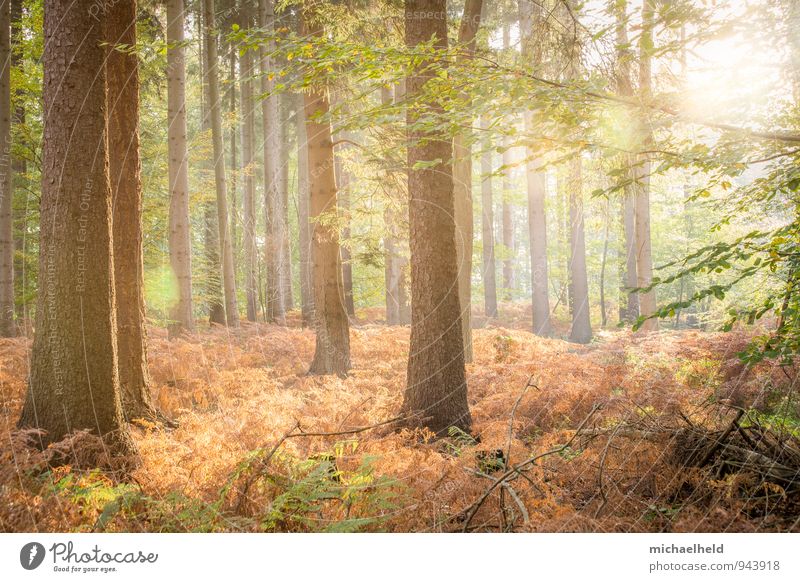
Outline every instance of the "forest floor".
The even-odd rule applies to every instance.
[[[138,421],[133,428],[141,463],[125,480],[105,471],[82,469],[81,452],[94,446],[89,435],[78,435],[60,448],[74,456],[71,465],[48,466],[48,454],[27,446],[32,435],[14,430],[24,396],[29,341],[22,339],[0,341],[0,531],[429,531],[800,531],[797,508],[778,487],[767,484],[764,496],[740,472],[722,475],[677,461],[674,438],[652,437],[660,426],[673,436],[682,424],[721,429],[729,425],[737,406],[765,411],[790,375],[784,370],[764,365],[743,376],[737,355],[748,339],[743,333],[716,334],[697,331],[664,331],[640,337],[618,330],[600,332],[595,342],[586,346],[536,337],[520,329],[493,326],[474,330],[475,361],[467,366],[474,434],[435,441],[428,435],[382,426],[360,432],[330,436],[294,436],[303,432],[344,432],[395,418],[402,402],[410,328],[380,326],[374,313],[350,331],[354,368],[348,378],[305,376],[315,346],[312,330],[260,324],[230,332],[221,328],[171,343],[162,329],[150,328],[148,347],[153,396],[160,411],[180,424],[173,430]],[[544,456],[498,483],[507,468],[548,451]]]

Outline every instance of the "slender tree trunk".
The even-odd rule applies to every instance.
[[[334,167],[334,156],[330,122],[326,118],[330,108],[327,88],[314,86],[304,96],[310,177],[310,215],[312,222],[312,249],[314,296],[316,327],[316,348],[314,358],[309,370],[310,374],[337,374],[344,377],[351,368],[348,318],[345,311],[338,231],[323,215],[337,212],[337,198]],[[311,6],[306,1],[302,14],[303,36],[320,37],[325,33]]]
[[[207,92],[212,135],[219,236],[226,323],[229,327],[237,327],[239,322],[232,248],[229,230],[225,164],[218,77],[217,34],[216,28],[214,0],[203,0],[204,32]]]
[[[503,175],[503,193],[501,210],[502,214],[502,238],[505,255],[502,266],[503,278],[503,295],[505,300],[511,300],[514,283],[514,249],[513,222],[511,200],[513,186],[512,182],[511,167],[513,163],[513,152],[511,148],[511,139],[505,135],[502,159],[504,168]],[[506,23],[503,29],[503,47],[507,50],[510,46],[510,34],[509,27]]]
[[[398,240],[398,219],[393,200],[389,199],[384,212],[384,222],[387,231],[384,237],[385,287],[386,325],[400,325],[400,308],[399,299],[400,291],[399,287],[400,277]],[[393,87],[384,87],[381,91],[381,101],[383,106],[391,106],[395,98]]]
[[[653,264],[650,219],[650,179],[651,163],[648,154],[639,154],[634,172],[635,176],[635,220],[637,272],[637,287],[646,289],[652,282]],[[642,32],[640,36],[640,89],[643,101],[649,100],[651,92],[651,54],[653,42],[652,34],[654,15],[653,0],[644,0],[642,11]],[[642,317],[649,317],[657,310],[655,290],[639,293],[639,303]],[[658,318],[651,318],[646,320],[640,329],[644,331],[653,331],[658,329]],[[653,140],[649,128],[642,127],[643,141],[642,146],[645,150]]]
[[[261,100],[264,143],[264,160],[263,164],[265,197],[265,218],[266,232],[264,250],[265,255],[267,320],[283,323],[285,319],[285,308],[279,275],[279,237],[280,217],[279,184],[279,157],[278,153],[280,132],[279,123],[278,96],[273,94],[274,82],[271,77],[272,67],[270,55],[273,47],[271,43],[259,47],[261,75],[261,93],[269,96]],[[261,28],[270,33],[274,30],[274,0],[259,0],[259,20]]]
[[[336,162],[336,175],[338,182],[338,206],[344,225],[342,229],[342,238],[345,242],[341,247],[342,272],[345,308],[349,317],[353,318],[355,314],[353,291],[353,279],[352,258],[350,250],[347,245],[351,236],[350,221],[350,176],[341,160],[341,155],[336,155],[336,150],[342,151],[347,147],[340,146],[335,148]]]
[[[228,42],[228,63],[229,61],[227,96],[229,113],[236,121],[230,125],[230,197],[231,201],[230,226],[232,251],[237,265],[240,259],[239,209],[238,194],[239,187],[237,174],[240,173],[237,143],[239,138],[240,128],[242,135],[244,131],[243,121],[241,112],[237,112],[237,55],[240,48],[236,45]],[[233,11],[237,0],[230,0],[225,9]],[[242,25],[239,17],[237,24]],[[244,141],[244,134],[240,138]],[[252,54],[250,67],[252,67]],[[251,82],[251,95],[252,93],[252,80]]]
[[[624,154],[621,158],[625,172],[626,183],[623,188],[622,215],[624,242],[624,255],[625,259],[621,266],[622,270],[620,297],[620,320],[629,324],[634,322],[639,314],[639,299],[638,294],[629,291],[637,287],[637,279],[634,190],[633,185],[629,183],[632,178],[632,157],[628,154]],[[615,0],[616,24],[617,64],[616,76],[617,90],[621,96],[632,96],[633,92],[631,84],[631,61],[632,57],[629,45],[627,30],[627,0]]]
[[[433,99],[408,110],[409,221],[410,225],[412,321],[406,389],[402,411],[414,417],[408,421],[411,426],[426,427],[438,435],[445,436],[451,426],[468,432],[472,426],[468,405],[458,284],[458,269],[455,231],[452,166],[449,161],[453,158],[452,141],[445,136],[416,126],[420,115],[443,115],[443,106]],[[436,49],[447,49],[446,0],[405,0],[406,45],[413,50],[421,43],[433,42]],[[441,63],[426,61],[407,78],[407,90],[412,99],[422,93],[425,84],[440,72]],[[415,169],[420,162],[431,167]]]
[[[341,223],[341,235],[342,241],[341,248],[342,274],[345,303],[345,308],[349,317],[354,318],[355,312],[353,294],[353,279],[352,256],[349,248],[351,232],[351,218],[350,199],[351,177],[345,163],[349,146],[347,143],[341,143],[334,148],[338,206]],[[333,95],[335,108],[343,105],[344,109],[343,114],[347,116],[347,109],[346,104],[342,102],[340,97],[335,91]],[[348,140],[350,136],[345,131],[337,131],[333,138],[337,141],[342,140]]]
[[[93,18],[94,0],[54,0],[45,4],[44,27],[45,31],[43,102],[44,120],[39,281],[36,331],[32,350],[28,390],[19,425],[24,428],[33,427],[46,431],[40,437],[41,446],[61,439],[73,430],[88,429],[103,437],[113,454],[129,456],[136,450],[123,419],[117,364],[117,337],[113,258],[111,193],[107,153],[105,48],[102,21]]]
[[[279,254],[279,281],[281,298],[285,311],[293,309],[294,305],[292,293],[291,251],[288,213],[289,201],[289,149],[288,145],[289,141],[287,124],[282,114],[282,108],[279,108],[279,123],[280,131],[278,143],[280,214],[280,222],[279,239],[280,243]]]
[[[297,131],[298,187],[298,217],[299,239],[301,309],[303,326],[313,326],[314,310],[311,255],[311,227],[309,217],[309,202],[310,198],[308,148],[306,132],[306,122],[302,95],[298,95],[299,106],[296,113]]]
[[[533,333],[542,336],[550,336],[553,332],[550,316],[548,267],[547,255],[546,213],[545,206],[546,190],[545,186],[546,176],[535,161],[529,161],[526,168],[528,203],[528,224],[530,245],[532,304],[532,317]]]
[[[185,58],[182,44],[184,39],[184,0],[167,0],[167,78],[168,100],[168,168],[170,188],[169,225],[169,249],[171,270],[177,285],[177,300],[170,310],[169,336],[174,337],[185,331],[194,332],[194,322],[192,302],[191,238],[190,229],[187,138],[185,100]]]
[[[0,4],[0,337],[11,337],[16,336],[14,290],[14,255],[13,202],[14,181],[11,148],[12,144],[11,135],[12,114],[11,109],[11,68],[12,64],[11,45],[11,13],[9,0],[3,0]]]
[[[581,159],[579,153],[570,163],[571,177],[569,188],[569,210],[571,227],[570,232],[570,277],[572,292],[572,326],[570,334],[570,341],[580,343],[587,343],[591,341],[592,333],[590,319],[585,243],[581,164]]]
[[[244,191],[243,196],[243,241],[245,276],[245,291],[248,321],[255,322],[258,314],[256,264],[257,257],[256,236],[255,205],[254,147],[255,143],[254,133],[255,127],[254,102],[252,83],[253,70],[252,53],[248,48],[241,56],[241,77],[240,84],[242,115],[242,155]],[[251,19],[249,15],[245,15],[244,20],[249,29]]]
[[[533,148],[527,148],[526,179],[528,202],[528,229],[529,233],[532,305],[532,328],[535,335],[550,336],[553,332],[550,316],[548,264],[547,259],[547,242],[545,201],[546,197],[546,175],[539,160],[535,159]],[[521,32],[523,56],[534,66],[540,66],[542,59],[541,49],[537,49],[533,42],[534,27],[540,27],[540,8],[532,3],[523,0],[519,1],[519,19]],[[527,135],[535,135],[534,112],[529,110],[522,115]]]
[[[456,135],[453,142],[454,158],[453,170],[457,257],[459,273],[459,297],[460,301],[465,362],[470,363],[473,359],[471,320],[471,296],[472,262],[474,230],[473,217],[471,127]],[[483,1],[479,0],[466,0],[458,37],[458,42],[463,51],[457,58],[457,64],[464,64],[475,52],[475,37],[479,28]],[[469,103],[465,103],[464,107],[469,107]]]
[[[106,37],[109,44],[106,65],[107,77],[108,139],[109,167],[113,204],[113,257],[116,304],[119,378],[124,415],[127,419],[142,418],[153,421],[158,419],[150,397],[146,350],[145,307],[143,287],[142,209],[139,149],[139,89],[138,58],[136,54],[114,48],[119,45],[125,48],[136,45],[136,0],[119,0],[109,7],[106,17]]]
[[[605,290],[606,282],[606,277],[610,231],[611,218],[610,215],[610,202],[607,198],[604,219],[605,223],[603,245],[599,283],[601,315],[601,327],[605,328],[608,322]]]
[[[496,273],[494,229],[494,215],[492,181],[491,175],[493,171],[491,138],[488,131],[490,121],[485,117],[482,122],[482,128],[484,132],[482,147],[481,166],[482,234],[484,302],[485,317],[494,318],[498,317],[497,302]]]

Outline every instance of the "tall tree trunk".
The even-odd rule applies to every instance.
[[[185,100],[185,60],[183,44],[184,38],[184,0],[167,0],[167,78],[168,100],[168,168],[170,188],[169,225],[169,252],[171,269],[177,285],[177,300],[170,310],[169,336],[174,337],[185,331],[194,332],[194,322],[192,302],[191,238],[190,229],[187,138]]]
[[[513,222],[511,200],[513,186],[512,182],[511,167],[513,163],[513,151],[511,147],[511,139],[505,135],[502,159],[504,168],[503,172],[502,213],[502,238],[505,256],[502,266],[503,278],[503,296],[505,300],[511,300],[514,283],[514,247]],[[503,29],[503,47],[507,50],[510,46],[510,31],[507,23]]]
[[[11,135],[12,114],[11,109],[11,13],[9,0],[3,0],[0,4],[0,337],[12,337],[16,335],[14,315],[15,311],[14,296],[14,257],[13,200],[14,182],[11,149],[12,144]]]
[[[103,22],[91,17],[96,6],[92,0],[54,0],[45,4],[44,31],[45,38],[43,99],[44,107],[43,166],[37,322],[32,352],[28,390],[19,425],[41,429],[40,445],[58,441],[71,432],[85,428],[103,437],[112,452],[127,456],[136,451],[123,419],[117,364],[117,337],[113,258],[111,192],[108,165],[106,114],[106,82]]]
[[[217,32],[216,29],[214,0],[203,0],[204,35],[205,49],[204,53],[208,103],[212,135],[219,236],[226,324],[230,327],[237,327],[239,323],[235,278],[235,271],[229,227],[225,164],[218,78]]]
[[[492,181],[491,175],[493,171],[491,138],[488,131],[489,127],[489,120],[485,117],[482,121],[483,139],[481,161],[481,173],[482,177],[481,188],[482,214],[481,220],[482,232],[482,245],[484,300],[484,310],[487,318],[496,318],[498,314],[497,304],[496,274],[494,228],[494,215]]]
[[[271,77],[272,65],[270,56],[273,46],[271,41],[267,46],[259,45],[259,52],[261,79],[261,93],[268,96],[262,100],[262,117],[264,144],[263,163],[265,198],[265,218],[266,232],[264,249],[266,273],[266,294],[267,320],[283,323],[285,319],[285,308],[279,275],[280,251],[279,238],[280,217],[279,172],[279,157],[278,153],[280,132],[279,123],[278,96],[273,94],[274,82]],[[259,0],[259,21],[261,28],[269,33],[274,32],[274,0]]]
[[[256,235],[255,202],[254,147],[255,143],[254,133],[255,127],[254,101],[252,83],[253,70],[252,53],[248,48],[241,56],[241,78],[240,83],[242,118],[242,157],[244,190],[243,195],[243,245],[244,255],[246,308],[248,321],[256,322],[258,313],[256,263],[257,258]],[[250,14],[245,14],[243,19],[245,26],[249,28],[251,21]]]
[[[400,267],[398,237],[397,213],[394,207],[395,202],[389,199],[384,212],[384,222],[387,231],[384,237],[385,287],[386,325],[400,325],[400,306],[399,299]],[[384,87],[381,91],[381,101],[383,106],[387,107],[392,105],[395,99],[393,87]]]
[[[585,243],[581,164],[580,154],[576,154],[570,164],[569,201],[570,227],[570,277],[572,293],[572,324],[569,341],[580,343],[587,343],[591,341],[592,333],[590,319]]]
[[[299,240],[300,276],[301,310],[303,326],[313,326],[314,308],[311,255],[311,227],[309,217],[309,198],[310,200],[308,149],[306,130],[306,122],[302,95],[298,95],[299,106],[296,113],[297,133],[298,187],[298,218]]]
[[[625,172],[626,183],[623,188],[622,211],[622,218],[624,241],[624,261],[621,265],[622,271],[620,295],[620,320],[629,324],[634,322],[639,314],[639,295],[630,291],[637,286],[636,243],[635,220],[634,187],[629,183],[632,177],[632,156],[624,153],[621,158]],[[631,84],[631,60],[632,56],[630,51],[627,30],[627,0],[615,0],[616,23],[617,67],[616,74],[617,92],[624,97],[632,96],[633,92]]]
[[[342,240],[341,249],[342,272],[345,308],[349,317],[354,318],[355,314],[353,294],[353,278],[352,257],[349,247],[351,232],[351,216],[350,199],[351,177],[344,161],[347,157],[347,152],[349,147],[348,143],[341,143],[334,148],[335,164],[335,172],[337,183],[337,196],[341,225],[341,236]],[[333,104],[334,108],[342,107],[344,117],[348,115],[347,105],[342,101],[339,92],[334,92],[332,96],[334,100]],[[335,141],[347,141],[350,137],[346,131],[337,131],[334,136]]]
[[[454,159],[453,169],[455,217],[456,225],[456,243],[459,278],[458,283],[462,322],[462,330],[465,362],[470,363],[473,359],[471,320],[471,282],[474,229],[473,218],[471,128],[456,134],[453,141]],[[458,43],[464,50],[456,59],[457,64],[462,64],[473,56],[475,48],[475,38],[479,27],[483,0],[466,0],[458,37]],[[469,107],[468,99],[463,107]]]
[[[109,6],[106,16],[106,37],[109,45],[106,66],[107,75],[108,139],[109,167],[113,204],[113,258],[118,338],[118,369],[123,409],[126,419],[142,418],[153,421],[158,419],[150,394],[146,352],[145,305],[143,287],[142,208],[139,148],[139,80],[137,55],[126,51],[127,47],[136,46],[136,0],[119,0]]]
[[[634,172],[635,178],[635,219],[637,274],[637,287],[645,288],[651,285],[653,276],[653,268],[650,217],[650,181],[651,163],[648,154],[639,154]],[[644,0],[642,11],[642,32],[640,36],[640,89],[643,101],[647,102],[651,95],[651,54],[653,46],[653,37],[652,33],[654,16],[653,0]],[[639,303],[642,317],[649,317],[654,314],[657,308],[655,290],[639,293]],[[646,320],[640,329],[644,331],[653,331],[658,329],[658,318],[651,318]],[[642,146],[645,150],[653,140],[649,128],[642,126]]]
[[[532,329],[535,334],[543,336],[552,335],[553,331],[550,316],[548,265],[547,258],[547,242],[545,201],[546,197],[546,175],[539,160],[535,159],[533,148],[527,147],[526,173],[528,224],[529,237],[532,299]],[[523,54],[531,66],[540,66],[542,59],[541,49],[537,50],[533,42],[534,27],[540,27],[540,8],[524,0],[519,1],[519,12]],[[525,130],[528,135],[535,135],[534,114],[531,110],[523,114]]]
[[[292,293],[291,252],[288,210],[289,206],[289,138],[286,117],[282,115],[283,109],[279,107],[279,124],[280,130],[278,144],[279,174],[280,219],[279,278],[280,292],[285,312],[294,308]]]
[[[312,222],[312,249],[314,297],[316,328],[316,351],[309,370],[310,374],[337,374],[344,377],[351,367],[348,317],[344,308],[344,302],[338,231],[323,215],[337,212],[337,198],[334,167],[334,156],[330,122],[326,118],[330,107],[327,88],[318,85],[310,88],[304,96],[310,177],[310,215]],[[313,10],[313,3],[305,2],[302,14],[302,35],[312,37],[322,37],[324,32]]]
[[[439,436],[446,436],[451,426],[468,432],[472,426],[468,405],[458,284],[458,269],[455,233],[452,164],[448,161],[453,158],[452,141],[442,134],[417,126],[419,116],[444,115],[442,104],[432,99],[408,110],[409,221],[410,225],[412,321],[406,389],[402,411],[414,417],[408,421],[411,426],[427,427]],[[447,49],[446,0],[405,0],[406,46],[413,50],[421,43],[433,42],[436,49]],[[412,100],[421,94],[426,83],[441,72],[441,62],[427,60],[407,78],[407,91]],[[431,167],[416,168],[420,164]]]
[[[342,228],[342,239],[347,242],[341,246],[342,273],[345,308],[348,316],[352,318],[355,314],[353,292],[353,273],[351,252],[347,245],[351,236],[350,221],[350,176],[341,159],[341,154],[337,155],[336,150],[347,150],[344,146],[335,147],[336,162],[335,172],[338,183],[338,208],[344,224]]]

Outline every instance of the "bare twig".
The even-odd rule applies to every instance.
[[[545,457],[562,452],[568,448],[575,440],[592,417],[602,408],[602,404],[595,404],[589,413],[580,424],[572,436],[565,444],[532,457],[519,464],[513,466],[502,475],[483,493],[479,499],[470,506],[466,511],[467,517],[462,528],[462,533],[467,531],[475,515],[495,489],[511,477],[538,460]]]

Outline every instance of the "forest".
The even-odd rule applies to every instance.
[[[800,0],[0,0],[0,532],[800,532],[800,403],[796,389],[800,329]]]

